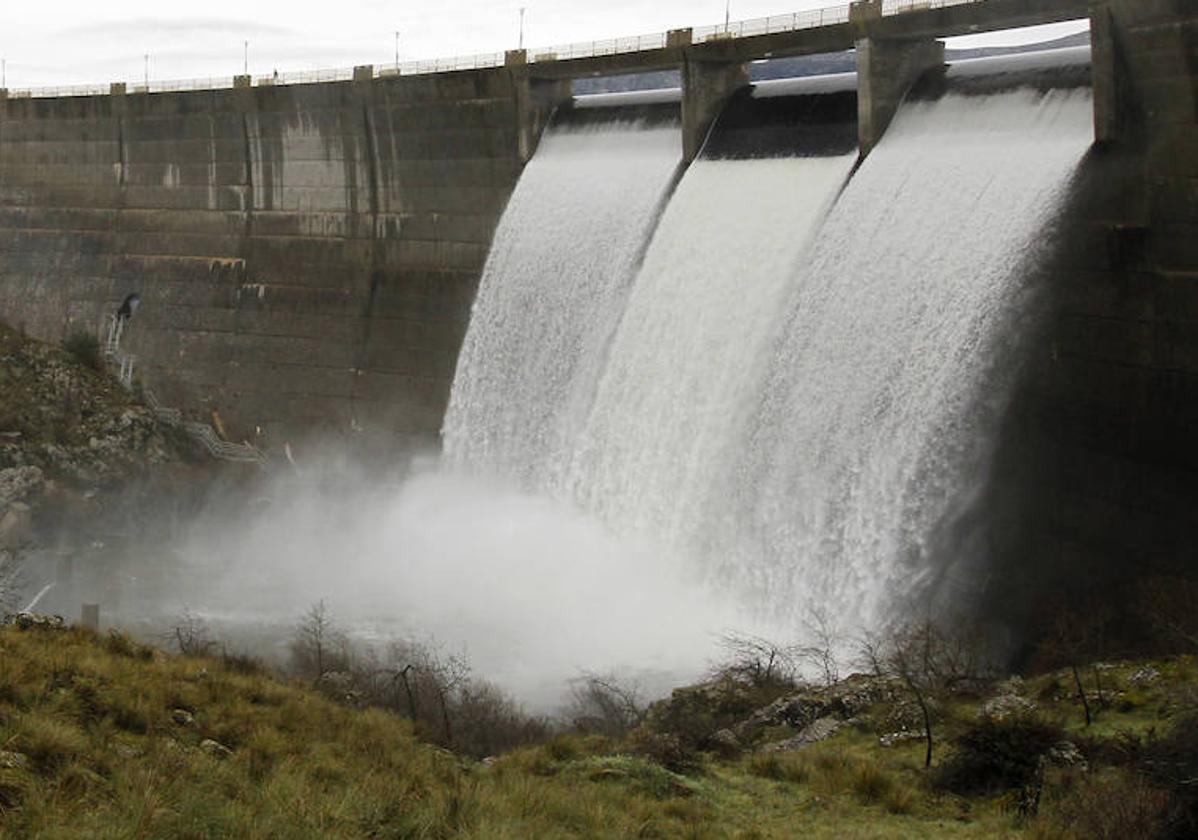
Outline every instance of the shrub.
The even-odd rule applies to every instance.
[[[82,364],[96,371],[102,370],[102,359],[99,340],[92,334],[82,330],[77,330],[70,333],[62,342],[62,346],[65,351],[76,358]]]
[[[1043,755],[1063,738],[1063,730],[1058,726],[1033,716],[1025,715],[999,719],[984,717],[969,726],[953,741],[953,750],[933,779],[937,787],[961,794],[985,794],[1024,787],[1035,781]]]
[[[748,771],[753,775],[773,780],[800,784],[804,783],[809,779],[811,771],[806,762],[795,755],[776,752],[754,754],[748,761]]]
[[[649,760],[675,773],[687,773],[696,771],[700,765],[697,750],[688,747],[677,735],[653,732],[643,727],[631,733],[630,746],[633,753]]]
[[[1158,838],[1163,836],[1170,818],[1170,798],[1168,793],[1153,786],[1134,773],[1119,771],[1099,775],[1091,774],[1083,776],[1070,775],[1063,777],[1061,789],[1046,800],[1044,817],[1034,825],[1029,835],[1034,840],[1073,838],[1088,840],[1123,840],[1127,838]]]

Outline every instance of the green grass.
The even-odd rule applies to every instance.
[[[0,630],[0,749],[28,757],[25,766],[0,769],[0,837],[89,838],[620,838],[911,838],[934,837],[993,838],[1025,836],[1008,797],[967,799],[928,791],[918,742],[884,750],[866,728],[848,727],[832,739],[796,754],[758,754],[725,763],[705,758],[699,771],[682,775],[625,752],[623,743],[607,738],[564,735],[485,764],[467,761],[417,741],[406,721],[383,712],[345,708],[300,685],[285,684],[266,674],[229,669],[219,660],[168,656],[117,638],[75,629],[61,632]],[[1194,674],[1192,660],[1158,664],[1164,675],[1127,711],[1109,710],[1095,724],[1112,731],[1158,724]],[[225,758],[200,746],[209,738],[232,750]],[[1048,713],[1068,713],[1069,701],[1049,700]],[[1026,828],[1043,836],[1044,826]]]

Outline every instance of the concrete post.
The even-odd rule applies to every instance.
[[[0,102],[6,101],[8,98],[8,90],[5,88],[0,88]]]
[[[682,67],[683,162],[690,163],[697,157],[710,130],[722,107],[733,93],[749,84],[749,69],[746,63],[722,63],[697,61],[687,54]]]
[[[373,65],[360,65],[353,68],[353,81],[356,83],[373,81],[374,75],[374,69]]]
[[[522,163],[527,163],[535,153],[541,136],[555,108],[572,99],[572,84],[570,80],[544,80],[532,78],[525,64],[509,64],[512,81],[518,129],[518,154]]]
[[[867,155],[881,139],[905,96],[911,87],[927,70],[944,65],[945,45],[938,41],[885,41],[867,38],[857,42],[858,80],[859,142],[861,155]]]
[[[246,74],[247,75],[235,75],[233,78],[233,85],[234,89],[239,89],[250,88],[252,85],[252,79],[250,75]]]
[[[693,28],[685,28],[681,29],[671,30],[667,32],[666,48],[681,48],[689,46],[693,43]]]
[[[505,66],[508,67],[518,66],[527,64],[527,51],[522,48],[517,50],[508,50],[505,54]]]
[[[100,627],[100,604],[95,604],[83,603],[81,613],[81,624],[83,627],[98,631]]]
[[[1104,5],[1095,7],[1091,13],[1092,72],[1095,139],[1099,144],[1113,142],[1117,137],[1119,129],[1119,115],[1117,61],[1114,33],[1114,26],[1110,8]]]
[[[127,89],[126,83],[120,82],[115,82],[110,84],[110,95],[115,96],[122,96],[126,95]]]

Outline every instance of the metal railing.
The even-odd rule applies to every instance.
[[[206,450],[212,457],[222,460],[263,465],[268,462],[268,458],[261,450],[249,443],[234,443],[221,439],[210,424],[183,420],[182,412],[177,408],[163,406],[151,390],[143,389],[143,396],[146,403],[155,414],[159,421],[168,425],[181,426],[186,433]]]
[[[698,43],[734,38],[750,37],[784,32],[797,31],[847,23],[850,18],[850,7],[846,5],[746,20],[732,22],[725,26],[712,26],[693,29],[692,41]]]
[[[236,444],[221,439],[210,424],[196,422],[185,422],[181,409],[164,406],[152,391],[143,388],[143,399],[159,421],[167,425],[181,426],[187,434],[214,457],[223,460],[264,465],[268,460],[266,454],[250,443]],[[120,352],[120,342],[124,331],[126,319],[113,315],[110,319],[104,343],[104,356],[119,363],[119,380],[128,391],[133,389],[134,356]]]
[[[849,22],[851,13],[849,4],[818,9],[732,22],[726,25],[699,27],[692,30],[692,44],[811,29]],[[599,57],[661,49],[668,45],[668,33],[653,33],[645,35],[592,41],[530,49],[526,51],[530,63]],[[385,62],[373,65],[373,77],[382,78],[495,68],[505,65],[505,52],[493,52],[472,55],[403,62]],[[352,67],[256,75],[251,82],[259,86],[307,84],[350,80],[356,76]],[[235,76],[131,83],[126,89],[134,94],[222,89],[235,87]],[[79,85],[15,89],[8,92],[9,98],[89,96],[109,94],[108,85]],[[988,0],[882,0],[882,15],[890,15],[984,2]]]
[[[882,15],[890,15],[938,9],[961,5],[967,5],[982,2],[986,0],[883,0],[882,7]]]

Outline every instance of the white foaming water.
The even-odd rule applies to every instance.
[[[934,103],[908,103],[839,199],[801,268],[785,336],[773,364],[751,448],[745,455],[734,506],[736,542],[727,546],[730,576],[772,606],[804,610],[820,604],[848,627],[877,626],[892,599],[915,594],[932,570],[934,533],[981,487],[990,442],[1005,396],[998,364],[1019,333],[1020,302],[1037,252],[1065,195],[1072,174],[1091,143],[1092,112],[1090,91],[1052,91],[1044,95],[1027,89],[980,97],[948,96]]]
[[[715,631],[730,624],[733,614],[706,590],[681,584],[685,572],[647,547],[611,534],[593,519],[564,504],[474,477],[439,471],[415,476],[392,489],[325,490],[281,486],[270,493],[271,506],[232,533],[204,527],[181,547],[182,563],[170,573],[169,590],[224,633],[226,628],[248,625],[289,628],[312,603],[324,598],[336,621],[364,641],[431,637],[450,651],[464,651],[479,672],[540,710],[561,700],[567,682],[585,670],[617,670],[662,690],[702,671]]]
[[[710,504],[725,492],[743,453],[745,427],[759,392],[771,342],[802,254],[856,161],[856,153],[840,157],[696,161],[682,180],[658,228],[627,305],[574,466],[575,492],[584,505],[621,529],[643,531],[673,549],[693,552]]]
[[[496,234],[459,361],[452,397],[443,429],[445,452],[449,462],[513,478],[528,488],[555,485],[588,412],[609,343],[621,315],[632,279],[659,209],[681,158],[681,133],[677,126],[650,128],[626,123],[549,131],[523,174]]]

